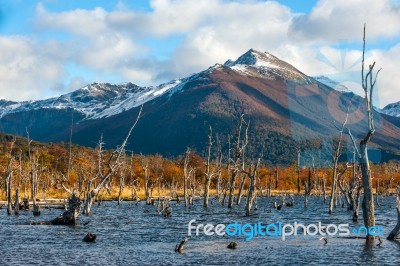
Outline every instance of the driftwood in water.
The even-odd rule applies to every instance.
[[[175,252],[177,252],[182,253],[184,249],[184,245],[185,246],[187,242],[187,238],[185,238],[179,245],[177,244],[175,248]]]

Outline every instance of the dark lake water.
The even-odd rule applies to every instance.
[[[332,224],[349,223],[351,228],[361,226],[351,222],[351,213],[345,208],[337,207],[333,215],[327,215],[327,206],[320,197],[310,198],[309,207],[305,209],[301,198],[296,199],[295,207],[287,207],[279,211],[274,209],[269,213],[263,210],[271,210],[272,201],[265,198],[258,199],[258,211],[251,217],[244,217],[244,202],[232,210],[214,203],[205,211],[200,200],[188,209],[181,204],[172,203],[172,218],[164,218],[157,214],[154,206],[145,206],[144,203],[124,202],[119,206],[114,202],[104,202],[102,206],[94,206],[92,217],[80,217],[79,225],[75,227],[57,226],[39,226],[23,225],[28,221],[51,220],[63,211],[43,209],[41,217],[33,217],[31,212],[23,212],[18,216],[6,216],[6,208],[0,209],[0,265],[209,265],[282,265],[348,265],[400,265],[400,243],[385,240],[381,246],[366,246],[365,239],[345,238],[328,235],[328,245],[319,240],[320,236],[289,236],[284,242],[281,237],[265,236],[256,236],[250,241],[246,241],[244,236],[191,236],[182,255],[173,251],[175,246],[188,235],[188,222],[192,219],[196,219],[196,223],[228,224],[237,221],[241,223],[289,223],[300,222],[306,224],[315,223]],[[385,238],[396,223],[395,197],[386,197],[382,199],[381,207],[376,206],[376,224],[382,227]],[[89,230],[97,235],[96,243],[86,243],[81,240]],[[227,249],[227,244],[231,241],[235,241],[239,244],[236,250]],[[84,227],[83,222],[91,221]],[[145,207],[150,212],[143,212]]]

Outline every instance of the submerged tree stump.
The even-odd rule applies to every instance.
[[[235,242],[230,242],[227,247],[229,249],[236,249],[237,247],[237,243]]]
[[[56,218],[49,222],[52,224],[55,225],[75,225],[78,216],[81,211],[82,203],[80,199],[73,193],[69,199],[68,200],[68,205],[67,209],[63,214]]]
[[[36,204],[33,204],[33,215],[36,216],[40,216],[41,212],[40,210],[40,206]]]
[[[71,197],[68,200],[68,206],[67,210],[64,211],[63,214],[56,218],[50,221],[29,222],[28,224],[31,225],[67,225],[72,226],[76,225],[77,218],[79,215],[81,211],[82,203],[80,199],[73,193]]]
[[[21,209],[28,210],[30,209],[29,202],[28,198],[24,198],[23,200],[23,204]]]
[[[89,232],[83,239],[82,241],[87,242],[95,242],[97,236],[94,234]]]

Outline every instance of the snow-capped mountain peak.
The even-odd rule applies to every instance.
[[[384,114],[396,117],[400,117],[400,102],[395,102],[397,103],[393,103],[389,104],[382,109],[381,112],[381,113],[385,113]]]
[[[246,75],[257,76],[261,76],[265,78],[274,79],[280,78],[287,79],[308,79],[308,77],[304,74],[291,65],[281,60],[275,56],[267,52],[262,52],[252,49],[251,49],[235,60],[227,60],[223,65],[237,71]]]
[[[229,60],[224,64],[225,66],[244,65],[259,67],[276,67],[277,65],[276,63],[280,61],[279,59],[267,52],[261,52],[251,49],[239,57],[236,61]]]

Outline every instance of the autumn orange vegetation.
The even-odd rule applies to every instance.
[[[31,146],[31,159],[36,158],[39,178],[39,198],[66,198],[68,195],[62,185],[78,192],[83,195],[87,188],[88,180],[93,179],[99,172],[107,172],[107,161],[112,151],[104,151],[100,160],[98,150],[75,145],[72,147],[71,168],[68,172],[69,148],[67,144],[43,144],[33,142]],[[137,154],[126,154],[120,167],[111,180],[108,187],[101,192],[99,196],[105,199],[116,198],[121,187],[121,196],[125,199],[131,199],[136,188],[136,197],[143,198],[143,191],[144,173],[141,155]],[[175,188],[178,194],[182,195],[183,181],[183,155],[173,159],[165,158],[160,155],[147,155],[143,157],[149,162],[149,184],[152,188],[154,196],[171,194],[171,190]],[[257,186],[266,190],[270,182],[272,191],[296,191],[297,185],[297,168],[295,163],[288,166],[271,166],[263,165],[260,170]],[[21,197],[30,197],[30,171],[27,140],[23,138],[17,138],[12,154],[14,158],[13,167],[12,190],[14,194],[16,188],[20,189]],[[392,162],[372,166],[375,187],[379,184],[380,189],[384,190],[392,175],[392,189],[400,182],[400,175],[398,162]],[[205,163],[203,158],[192,152],[190,156],[190,165],[195,170],[192,179],[192,183],[200,196],[204,185],[205,172]],[[0,172],[3,178],[0,184],[0,198],[5,200],[5,189],[4,174],[10,152],[11,136],[0,134]],[[332,168],[317,169],[316,178],[320,181],[324,178],[329,191],[331,180]],[[222,184],[228,184],[228,170],[225,165],[221,174]],[[300,169],[301,180],[308,178],[309,169]],[[211,194],[216,194],[216,178],[213,178],[211,186]],[[344,179],[351,179],[351,170],[345,174]],[[278,168],[278,182],[277,187],[275,176]],[[99,181],[94,179],[94,183]]]

